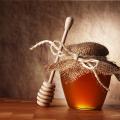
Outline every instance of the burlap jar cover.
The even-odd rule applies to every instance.
[[[112,75],[113,73],[120,82],[120,67],[119,67],[114,63],[108,60],[107,59],[106,57],[109,53],[108,49],[104,46],[100,44],[93,42],[86,42],[78,44],[73,44],[66,46],[64,46],[61,42],[57,41],[56,41],[45,40],[41,41],[29,49],[31,49],[31,50],[41,45],[46,43],[50,44],[50,49],[53,55],[61,57],[59,61],[48,66],[48,69],[51,70],[59,70],[60,72],[61,77],[65,80],[65,83],[70,82],[77,79],[77,78],[90,72],[93,72],[96,78],[96,79],[102,87],[108,91],[110,89],[105,86],[104,85],[99,78],[99,74],[108,75]],[[61,45],[63,48],[62,52],[59,48],[60,48]]]
[[[84,42],[86,43],[74,44],[67,46],[63,47],[65,48],[65,51],[63,51],[65,55],[58,61],[60,62],[54,63],[48,67],[51,70],[59,70],[60,72],[61,77],[65,80],[66,83],[77,79],[77,78],[90,72],[96,72],[94,73],[98,75],[101,74],[106,75],[110,75],[114,74],[117,78],[119,81],[120,79],[120,68],[114,63],[110,61],[108,61],[106,57],[109,53],[108,49],[104,46],[100,44],[92,42]],[[70,52],[75,53],[77,56],[77,58],[75,59],[69,54]],[[107,91],[107,88],[101,83],[101,84]],[[93,60],[97,60],[98,62],[97,66],[94,65],[96,65],[96,61]],[[96,75],[95,77],[97,77]],[[89,69],[90,68],[92,69]]]

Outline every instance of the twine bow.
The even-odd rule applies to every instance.
[[[107,91],[109,91],[109,87],[108,89],[100,80],[96,72],[95,68],[98,66],[99,60],[95,59],[88,58],[86,59],[82,57],[81,57],[77,54],[70,51],[59,41],[53,41],[53,42],[49,40],[45,40],[41,41],[37,43],[29,49],[32,50],[39,46],[43,44],[48,43],[50,44],[50,49],[53,55],[56,56],[61,57],[65,56],[65,53],[59,49],[61,45],[63,47],[64,51],[65,51],[75,60],[79,61],[82,65],[84,67],[87,69],[91,70],[94,74],[96,78],[96,79],[101,86]]]

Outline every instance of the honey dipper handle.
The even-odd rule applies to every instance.
[[[67,17],[65,23],[64,32],[62,38],[61,43],[64,44],[67,36],[68,32],[70,29],[73,23],[73,18],[71,17]],[[54,75],[55,75],[55,70],[53,70],[50,75],[48,82],[51,83],[52,83]],[[54,62],[55,63],[59,60],[59,56],[57,56]],[[60,51],[62,51],[62,47],[63,49],[62,44],[59,48]]]
[[[67,17],[65,23],[65,28],[64,29],[68,31],[68,29],[69,31],[73,23],[73,18],[71,17]]]

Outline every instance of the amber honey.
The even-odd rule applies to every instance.
[[[88,73],[90,74],[86,74],[80,77],[75,80],[68,82],[67,83],[64,81],[67,81],[63,79],[61,75],[61,78],[62,84],[65,96],[68,104],[71,108],[87,110],[101,109],[102,106],[105,100],[107,92],[97,81],[93,73]],[[109,75],[105,75],[99,74],[101,75],[98,75],[102,83],[107,87],[109,87],[110,81],[111,76]]]

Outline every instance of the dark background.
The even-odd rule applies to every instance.
[[[48,79],[49,72],[46,71],[45,66],[53,62],[53,57],[49,51],[48,45],[44,45],[39,48],[35,49],[33,52],[28,49],[37,42],[41,40],[47,39],[54,40],[60,40],[63,32],[65,18],[68,16],[73,16],[74,20],[74,24],[69,34],[67,39],[66,44],[79,43],[85,41],[94,41],[103,44],[108,47],[110,53],[109,58],[114,61],[116,61],[120,66],[120,54],[119,50],[120,46],[120,2],[83,2],[77,1],[71,2],[65,1],[59,2],[55,1],[47,2],[49,1],[42,2],[34,0],[25,1],[9,0],[4,0],[6,1],[1,0],[0,3],[0,97],[14,98],[25,99],[29,99],[33,100],[36,99],[36,95],[41,85],[43,80]],[[107,98],[107,103],[116,103],[120,104],[120,93],[117,91],[120,91],[120,83],[112,76],[111,87],[110,85],[111,90]],[[55,97],[63,97],[63,92],[62,94],[60,82],[58,75],[56,82],[57,86],[56,93]]]

